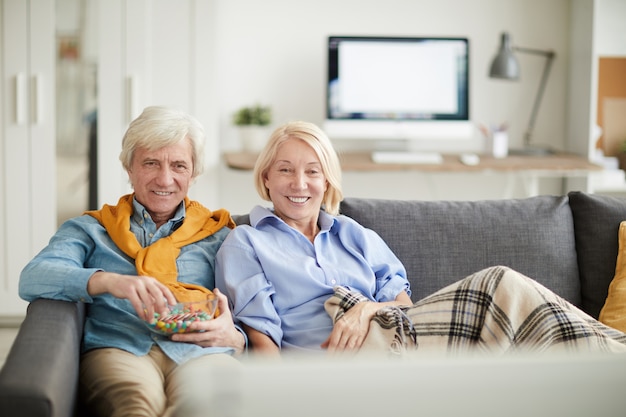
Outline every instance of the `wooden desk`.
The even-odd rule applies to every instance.
[[[542,172],[546,174],[552,173],[556,176],[580,175],[593,171],[601,170],[603,168],[578,155],[568,154],[556,154],[545,156],[510,156],[500,159],[485,155],[480,155],[480,164],[473,166],[465,165],[459,161],[459,155],[443,155],[443,162],[439,164],[418,164],[376,163],[372,161],[371,152],[351,152],[339,154],[343,171],[403,171],[408,170],[430,172],[478,172],[489,171],[518,172],[523,171]],[[230,168],[242,170],[252,170],[258,154],[243,152],[224,153],[225,162]]]

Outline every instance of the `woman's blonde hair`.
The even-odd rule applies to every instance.
[[[334,215],[339,214],[339,205],[343,198],[341,182],[341,168],[338,156],[328,136],[315,124],[302,121],[296,121],[287,123],[276,129],[271,135],[268,142],[258,157],[254,169],[254,179],[257,192],[264,200],[271,201],[271,197],[265,184],[265,180],[268,170],[274,162],[280,145],[289,139],[299,139],[308,144],[315,152],[321,164],[322,170],[328,184],[322,203],[323,207],[327,213]]]
[[[180,110],[163,106],[151,106],[145,108],[139,116],[131,122],[122,140],[122,149],[119,158],[125,170],[128,171],[131,167],[134,154],[139,147],[150,150],[155,150],[175,144],[184,139],[188,139],[192,146],[193,178],[198,176],[204,171],[204,145],[205,135],[203,126],[196,118]]]

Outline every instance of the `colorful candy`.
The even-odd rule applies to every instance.
[[[193,309],[182,305],[178,305],[171,308],[171,310],[166,314],[162,315],[156,312],[152,321],[146,323],[151,330],[161,334],[168,335],[176,333],[184,333],[191,330],[187,330],[190,324],[196,321],[204,321],[212,319],[212,315],[206,311],[199,309]]]

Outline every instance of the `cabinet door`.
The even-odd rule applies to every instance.
[[[0,222],[0,259],[2,283],[0,287],[0,315],[22,315],[26,304],[18,298],[17,291],[20,271],[28,261],[43,248],[56,228],[55,132],[54,94],[54,18],[54,0],[2,0],[1,23],[2,61],[2,115],[0,121],[1,160],[0,181]]]
[[[131,191],[126,174],[121,168],[118,158],[121,147],[121,140],[128,125],[147,105],[172,105],[194,114],[206,128],[215,124],[215,112],[211,102],[212,91],[207,88],[211,76],[209,65],[213,46],[212,33],[213,2],[197,0],[108,0],[98,3],[98,53],[98,195],[99,205],[116,203],[120,195]],[[217,142],[217,135],[211,135],[207,148],[213,151]],[[203,186],[203,190],[211,190],[217,186]]]
[[[99,203],[116,203],[121,194],[130,192],[126,173],[122,170],[118,160],[123,135],[129,123],[140,114],[144,107],[151,105],[172,105],[190,111],[189,65],[193,58],[190,52],[190,1],[146,0],[111,0],[99,3],[99,21],[98,126],[98,137],[107,139],[98,141],[99,193]]]

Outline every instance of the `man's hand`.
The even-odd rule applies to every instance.
[[[151,320],[154,316],[154,312],[161,312],[166,310],[168,304],[172,305],[176,304],[176,299],[167,286],[166,286],[153,277],[124,275],[102,271],[93,274],[88,282],[87,291],[91,296],[108,293],[118,298],[129,300],[140,318],[147,320]]]

